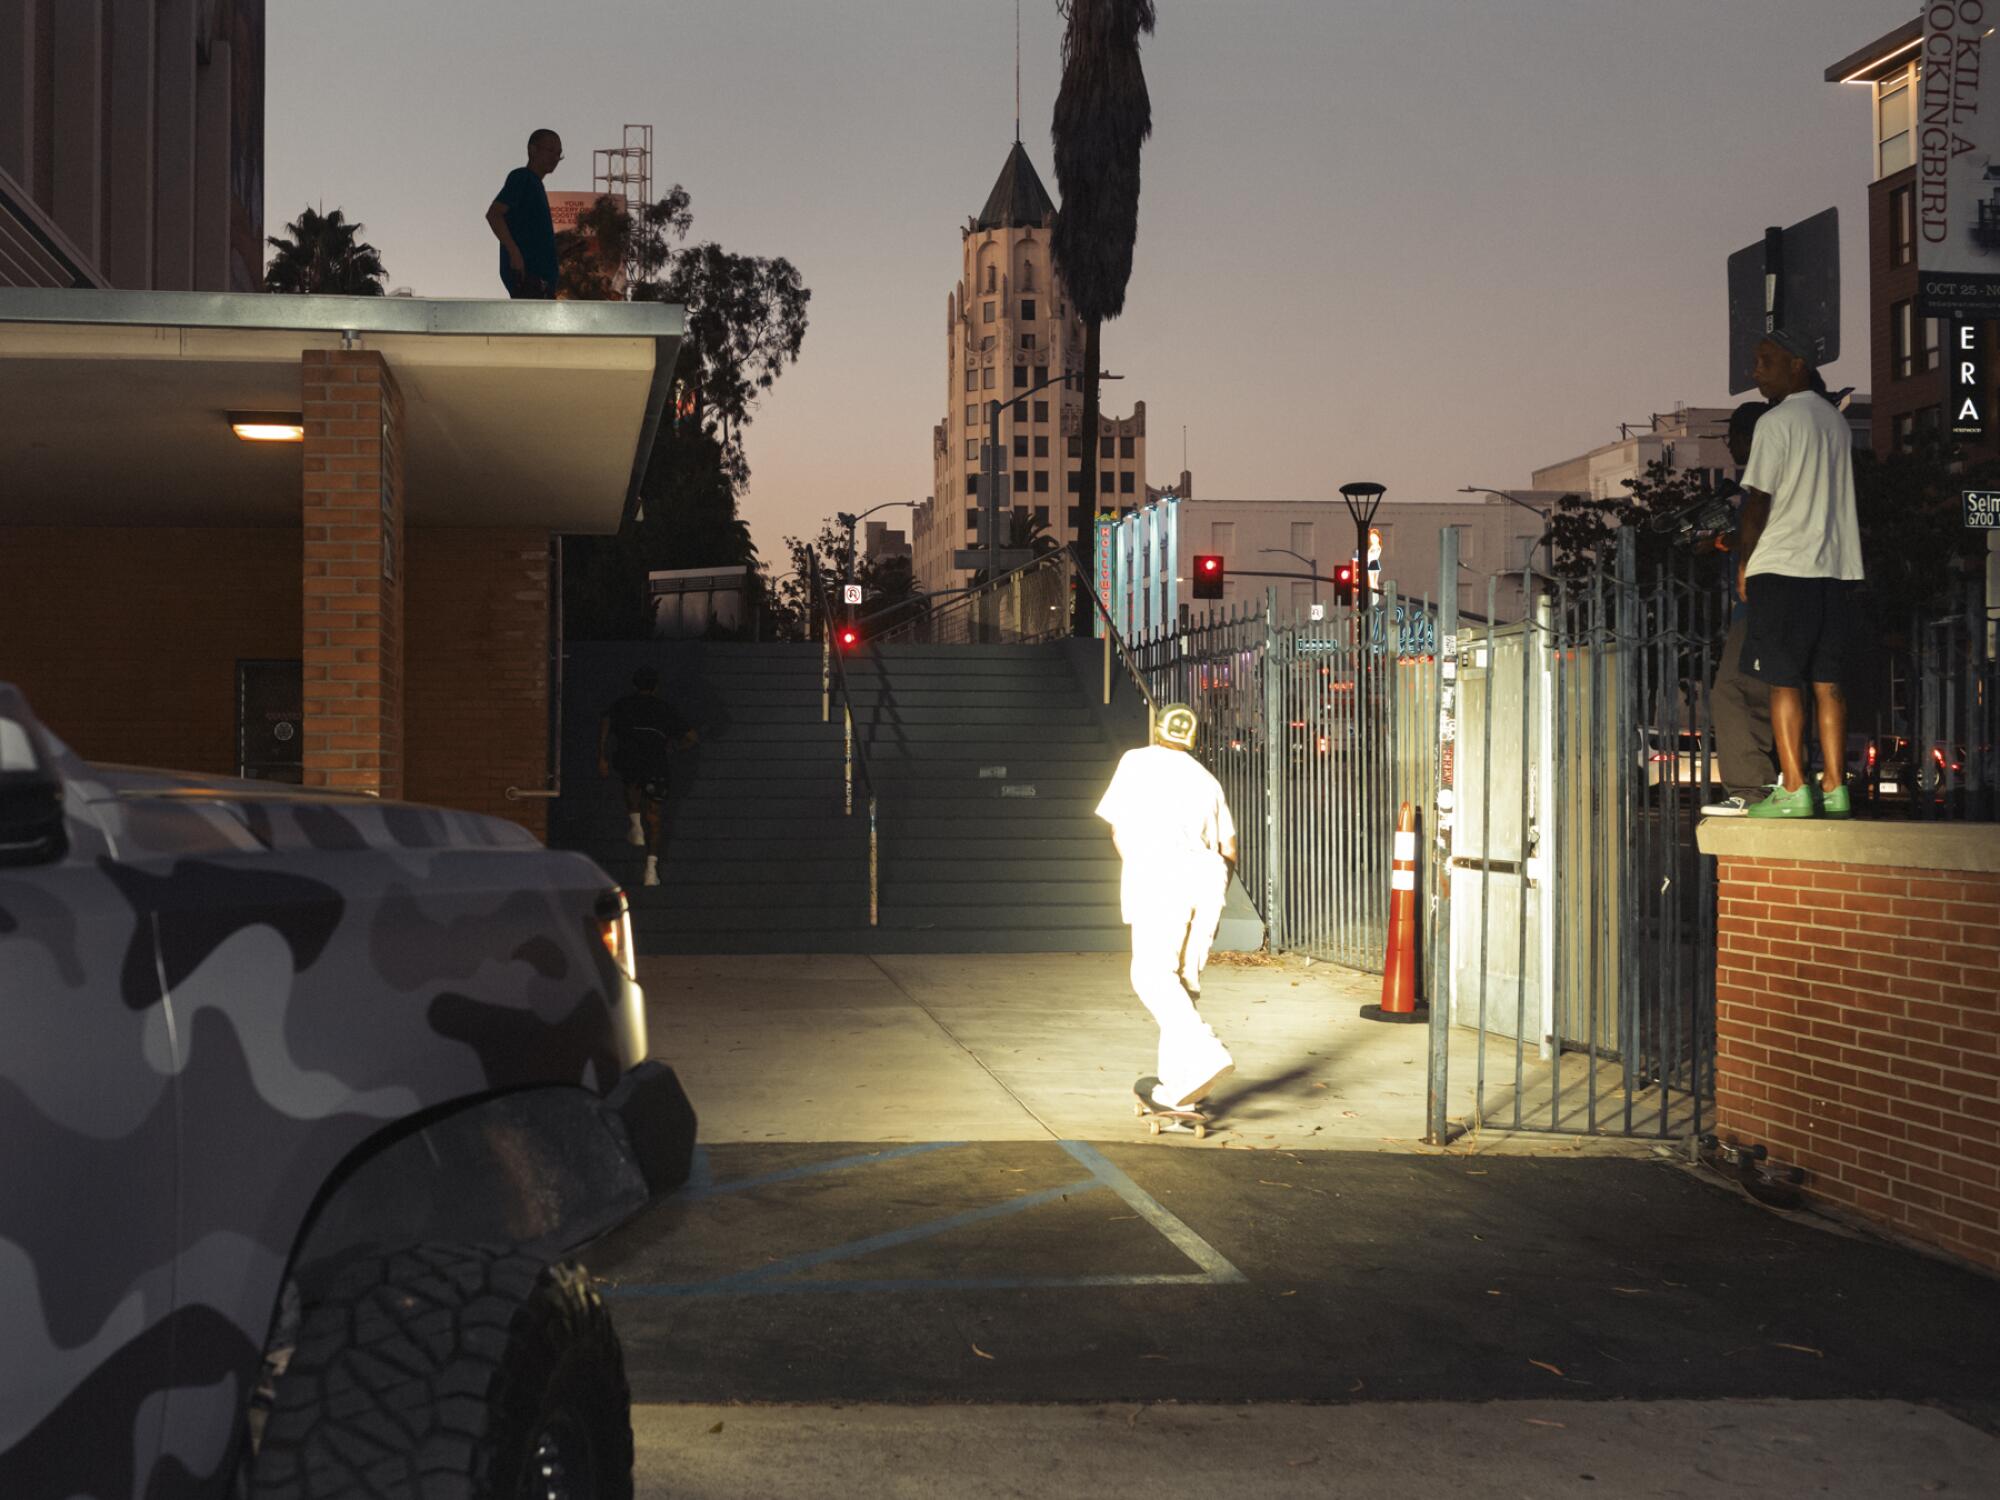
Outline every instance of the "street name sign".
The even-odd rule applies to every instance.
[[[2000,530],[2000,490],[1964,490],[1962,496],[1964,511],[1964,527],[1971,529]]]

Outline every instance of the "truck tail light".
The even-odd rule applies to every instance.
[[[629,979],[636,980],[636,955],[627,899],[622,889],[614,889],[603,894],[597,901],[594,914],[600,940],[622,973]]]

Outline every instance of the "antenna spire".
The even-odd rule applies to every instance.
[[[1015,125],[1015,143],[1019,144],[1021,140],[1021,45],[1020,0],[1015,0],[1016,24],[1015,92],[1016,96]]]

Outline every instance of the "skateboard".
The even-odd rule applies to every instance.
[[[1211,1117],[1197,1107],[1164,1108],[1152,1100],[1151,1091],[1160,1081],[1155,1075],[1145,1075],[1134,1083],[1135,1115],[1146,1120],[1149,1133],[1157,1135],[1163,1132],[1190,1132],[1198,1139],[1205,1138]]]

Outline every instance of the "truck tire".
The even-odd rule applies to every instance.
[[[620,1347],[606,1309],[580,1269],[494,1248],[431,1244],[348,1256],[305,1279],[297,1344],[273,1384],[271,1407],[255,1452],[246,1456],[237,1492],[248,1500],[631,1500],[633,1489],[629,1394]]]

